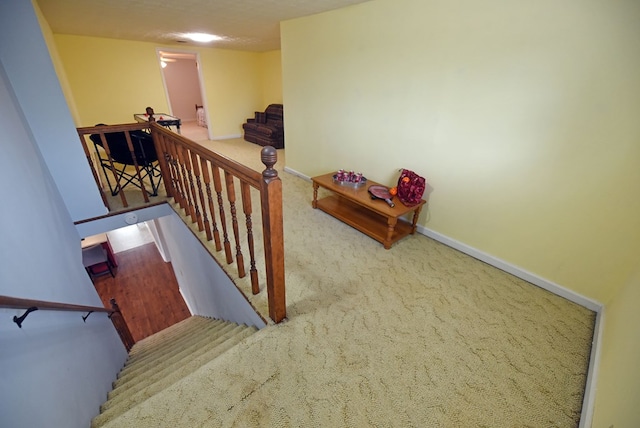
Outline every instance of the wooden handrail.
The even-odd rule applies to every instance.
[[[282,197],[282,184],[277,172],[273,167],[277,161],[277,151],[269,146],[263,148],[261,155],[265,170],[261,173],[200,145],[153,122],[138,123],[78,128],[77,131],[95,179],[107,207],[109,207],[85,139],[88,134],[100,134],[103,148],[109,153],[108,143],[104,134],[124,131],[132,159],[136,159],[129,132],[136,130],[146,130],[151,133],[158,158],[158,163],[167,197],[172,199],[184,213],[183,220],[192,223],[199,231],[205,233],[207,241],[214,241],[216,251],[223,251],[228,265],[236,261],[239,279],[245,277],[246,273],[242,245],[248,246],[249,268],[252,294],[258,294],[260,290],[255,258],[253,211],[249,188],[258,190],[262,225],[265,263],[266,285],[269,307],[269,316],[277,323],[286,318]],[[137,163],[136,172],[145,202],[149,202]],[[124,192],[119,192],[124,207],[129,206]],[[246,230],[246,244],[240,235],[243,222]],[[235,180],[241,185],[236,188]],[[244,214],[244,222],[239,219]]]
[[[156,123],[150,123],[150,127],[155,137],[161,136],[165,139],[168,139],[171,143],[180,145],[191,152],[201,157],[203,157],[220,166],[220,168],[230,173],[242,181],[248,182],[254,188],[259,189],[262,175],[258,172],[223,155],[210,150],[203,146],[179,134],[174,133]],[[110,127],[109,132],[112,132]],[[115,131],[119,130],[114,128]]]
[[[81,312],[88,312],[87,316],[82,317],[84,321],[92,312],[107,313],[127,350],[129,351],[135,342],[115,300],[111,298],[112,309],[102,307],[72,304],[21,298],[0,295],[0,308],[21,309],[25,309],[28,311],[21,317],[14,317],[14,321],[21,328],[21,324],[29,313],[36,310],[68,311]]]
[[[88,311],[110,313],[114,311],[104,307],[100,307],[53,302],[29,299],[18,298],[6,296],[0,296],[0,307],[3,308],[26,309],[33,307],[37,307],[41,310],[73,311],[87,312]]]
[[[120,132],[124,133],[137,178],[145,202],[149,202],[148,193],[141,175],[141,166],[138,161],[132,141],[130,132],[144,130],[150,131],[150,123],[132,123],[128,124],[104,125],[77,128],[77,132],[81,142],[84,153],[91,168],[94,179],[97,185],[100,190],[102,199],[105,206],[110,209],[110,205],[105,193],[99,177],[99,171],[90,152],[89,145],[85,138],[86,135],[96,134],[100,136],[102,144],[102,148],[106,153],[108,160],[109,158],[108,166],[116,183],[116,188],[120,188],[122,177],[116,170],[110,155],[111,150],[105,134],[109,133]],[[119,193],[123,207],[128,207],[128,202],[124,192],[120,191]],[[96,159],[99,164],[100,160]]]
[[[266,169],[261,173],[200,145],[153,122],[150,127],[155,142],[167,195],[172,197],[200,232],[205,232],[208,241],[214,240],[216,251],[224,251],[227,264],[232,264],[234,257],[229,235],[231,230],[235,244],[235,259],[238,270],[238,277],[242,278],[246,275],[239,231],[239,215],[245,214],[246,244],[249,250],[249,269],[252,294],[259,294],[258,276],[254,255],[253,211],[249,186],[260,192],[266,283],[270,319],[278,323],[286,318],[285,279],[282,197],[282,183],[274,166],[277,161],[277,150],[269,145],[262,149],[261,159]],[[240,188],[236,190],[235,179],[239,180]],[[218,221],[222,230],[222,237],[218,228]],[[230,227],[226,226],[230,214]],[[235,194],[239,190],[240,198]]]

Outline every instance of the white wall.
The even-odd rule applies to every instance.
[[[196,115],[195,104],[202,105],[202,98],[199,79],[197,61],[190,59],[177,59],[173,62],[168,62],[166,67],[162,69],[173,115],[180,118],[183,122],[196,120]]]
[[[92,417],[96,415],[126,357],[126,352],[107,314],[92,314],[84,323],[80,312],[38,311],[31,313],[20,328],[11,321],[14,315],[20,316],[24,310],[0,309],[0,425],[8,427],[88,427]],[[0,295],[94,306],[103,305],[82,265],[80,240],[70,215],[28,127],[4,69],[4,59],[0,66],[0,127],[3,137],[0,161],[0,183],[11,184],[10,192],[4,191],[4,203],[0,205]]]
[[[3,0],[0,4],[0,58],[19,104],[27,119],[28,128],[48,165],[52,178],[59,190],[73,220],[82,220],[107,213],[83,152],[79,150],[80,142],[70,113],[56,74],[31,1],[15,0]]]
[[[202,315],[255,326],[261,328],[265,326],[264,322],[258,315],[222,269],[178,216],[175,214],[161,218],[155,223],[161,231],[161,235],[165,240],[162,246],[169,254],[181,292],[189,308],[194,315]]]

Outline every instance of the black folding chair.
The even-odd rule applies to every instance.
[[[104,133],[110,156],[105,151],[100,134],[91,134],[90,138],[94,145],[98,159],[112,195],[116,196],[120,191],[130,184],[142,189],[135,171],[131,172],[127,171],[127,167],[134,166],[135,164],[127,143],[125,132]],[[133,130],[129,132],[134,151],[136,161],[140,169],[140,175],[142,180],[148,179],[152,192],[147,191],[150,196],[157,196],[160,183],[162,178],[159,166],[158,159],[152,136],[146,132]],[[109,172],[114,175],[115,181],[113,185],[109,178]],[[105,124],[97,124],[101,126]]]

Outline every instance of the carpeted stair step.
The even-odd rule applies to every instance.
[[[130,373],[138,370],[159,357],[170,355],[183,349],[199,341],[202,335],[214,335],[217,330],[230,324],[220,320],[209,319],[204,323],[199,323],[189,330],[184,332],[182,336],[168,338],[166,343],[156,343],[156,350],[148,349],[144,354],[130,357],[118,376],[118,380],[126,376]]]
[[[140,388],[144,387],[142,379],[147,383],[151,383],[168,369],[169,370],[177,364],[178,367],[197,355],[215,347],[217,343],[220,343],[226,339],[228,333],[238,327],[235,323],[222,323],[212,328],[204,330],[200,334],[193,337],[191,341],[176,349],[172,349],[171,352],[165,352],[134,366],[125,374],[119,377],[113,384],[113,389],[108,395],[108,400],[112,400],[119,394],[131,388]]]
[[[149,384],[144,388],[134,393],[124,393],[120,395],[115,399],[106,402],[102,409],[102,413],[93,420],[92,427],[98,427],[107,422],[113,419],[154,395],[162,391],[217,357],[253,333],[256,329],[238,326],[230,337],[222,338],[222,342],[217,344],[214,348],[208,352],[204,353],[184,364],[180,363],[176,369],[168,372],[155,382]]]
[[[164,342],[167,338],[181,335],[190,330],[196,325],[203,323],[206,323],[212,319],[200,316],[192,316],[181,321],[139,341],[133,346],[130,352],[130,356],[134,356],[151,348],[155,349],[158,342]]]
[[[129,357],[128,362],[139,358],[150,352],[157,352],[160,346],[170,346],[176,338],[181,338],[187,335],[198,331],[199,326],[211,323],[213,319],[200,316],[192,316],[184,320],[139,341],[134,345],[129,353]]]
[[[223,334],[212,337],[205,335],[200,336],[200,347],[189,347],[189,351],[169,356],[173,363],[162,364],[163,368],[154,372],[150,375],[137,376],[136,380],[141,377],[145,378],[138,381],[129,381],[125,383],[126,387],[119,392],[113,391],[109,394],[110,398],[101,408],[102,413],[92,420],[92,428],[97,428],[112,420],[152,396],[160,392],[201,367],[258,330],[254,327],[242,326],[232,323],[223,323],[229,326],[219,329],[218,333],[224,330]]]
[[[181,337],[171,337],[167,339],[168,343],[156,343],[157,348],[154,352],[152,349],[147,350],[144,354],[129,358],[118,376],[118,381],[132,372],[138,371],[146,365],[153,364],[154,360],[167,356],[180,351],[198,341],[202,335],[215,335],[215,331],[228,325],[229,324],[219,320],[208,319],[205,323],[199,323],[195,325]]]
[[[204,333],[195,338],[193,343],[179,350],[174,350],[169,354],[161,354],[152,360],[146,363],[139,370],[135,370],[119,378],[115,383],[114,389],[107,395],[107,402],[102,405],[102,411],[113,405],[118,404],[121,399],[119,395],[126,392],[132,394],[157,381],[167,374],[182,367],[191,360],[201,354],[207,352],[226,340],[232,335],[235,329],[241,326],[231,323],[226,323],[208,334]]]
[[[200,325],[192,331],[187,332],[183,337],[178,337],[170,339],[171,343],[158,344],[157,352],[148,351],[143,355],[128,359],[125,365],[118,375],[116,380],[113,385],[114,388],[124,381],[121,379],[128,377],[132,373],[143,371],[146,368],[152,367],[157,364],[157,360],[161,360],[182,350],[201,340],[201,336],[209,334],[215,335],[216,330],[225,327],[227,324],[221,321],[211,320],[212,322]]]
[[[202,327],[210,325],[212,320],[204,317],[193,316],[184,321],[188,321],[180,328],[168,333],[163,330],[136,343],[130,352],[127,360],[125,366],[129,365],[136,361],[158,353],[164,348],[169,348],[173,346],[177,340],[183,340],[193,334],[198,332]]]

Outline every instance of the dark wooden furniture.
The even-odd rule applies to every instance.
[[[390,207],[384,200],[372,200],[367,190],[370,185],[380,185],[378,183],[368,180],[366,185],[359,188],[354,188],[335,183],[333,180],[334,172],[312,178],[314,193],[312,206],[331,215],[383,244],[385,249],[390,249],[392,244],[409,235],[415,233],[420,212],[426,200],[422,200],[418,205],[409,208],[396,200],[395,207]],[[330,195],[318,200],[318,191],[320,187],[332,191]],[[401,216],[413,212],[412,222],[398,221]]]

